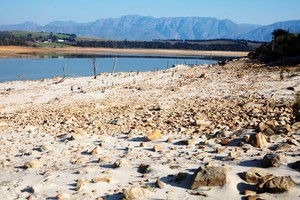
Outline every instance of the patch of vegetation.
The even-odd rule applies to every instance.
[[[280,60],[280,59],[288,57],[295,57],[300,56],[300,34],[294,34],[282,29],[278,29],[274,31],[273,31],[272,35],[273,35],[272,41],[269,43],[264,44],[255,51],[256,52],[249,53],[248,57],[256,59],[259,59],[265,62]]]
[[[0,30],[0,46],[6,46],[10,45],[21,46],[32,46],[37,47],[35,46],[46,47],[61,47],[68,46],[74,42],[75,42],[75,38],[78,37],[74,34],[70,34],[58,33],[57,34],[42,32],[18,31],[14,31],[10,32],[9,31],[1,32]]]
[[[56,42],[52,43],[54,42],[49,43],[39,42],[40,43],[36,43],[35,46],[38,47],[42,47],[55,48],[59,47],[62,48],[67,46],[71,46],[66,44],[60,43],[54,43]]]

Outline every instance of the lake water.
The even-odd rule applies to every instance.
[[[21,77],[31,80],[47,78],[51,78],[55,76],[63,76],[63,67],[65,67],[67,77],[88,76],[93,76],[93,66],[90,58],[16,58],[9,58],[7,59],[0,59],[0,82],[8,81],[21,80]],[[198,64],[213,63],[218,62],[214,60],[199,59],[195,57],[183,57],[179,58],[173,57],[166,57],[162,58],[152,57],[141,57],[123,56],[117,58],[117,64],[114,72],[146,71],[150,71],[158,69],[164,69],[172,67],[175,64],[185,64],[192,65],[198,63]],[[111,72],[116,58],[112,56],[110,57],[105,57],[97,58],[97,73],[106,72]]]

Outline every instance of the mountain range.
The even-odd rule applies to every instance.
[[[3,31],[22,30],[40,32],[67,33],[90,37],[105,38],[121,40],[142,40],[165,39],[191,39],[196,40],[223,39],[242,39],[260,41],[270,41],[272,37],[271,33],[276,29],[284,29],[296,33],[300,33],[300,20],[285,21],[263,26],[255,24],[238,24],[228,19],[221,20],[219,19],[208,17],[172,17],[156,18],[148,16],[129,15],[116,18],[109,18],[101,19],[88,23],[79,23],[72,21],[55,21],[43,26],[32,22],[26,22],[21,24],[9,25],[0,25],[0,30]]]

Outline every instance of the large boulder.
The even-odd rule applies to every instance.
[[[269,175],[267,176],[266,176],[262,179],[260,181],[257,185],[257,191],[261,193],[267,192],[270,193],[281,193],[289,191],[292,188],[297,184],[292,180],[293,179],[289,176],[279,176]]]
[[[226,169],[223,167],[219,167],[212,166],[208,167],[201,167],[196,170],[193,177],[191,185],[191,189],[197,189],[198,187],[205,186],[222,186],[226,184],[227,182],[227,176]]]

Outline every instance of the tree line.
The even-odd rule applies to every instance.
[[[40,42],[50,41],[51,42],[58,42],[58,41],[62,44],[81,47],[86,47],[119,48],[158,49],[169,49],[192,50],[221,51],[245,51],[247,52],[255,50],[255,46],[249,45],[248,41],[244,40],[232,40],[228,39],[210,40],[173,40],[175,39],[164,40],[140,41],[118,40],[96,40],[78,38],[75,34],[71,34],[59,33],[55,34],[51,33],[50,34],[40,33],[28,33],[30,34],[17,37],[12,35],[5,37],[1,37],[0,33],[0,46],[14,45],[19,46],[36,46]],[[58,40],[63,38],[63,42]],[[251,41],[252,44],[256,42]]]
[[[126,41],[128,40],[120,41],[106,40],[100,41],[93,41],[81,40],[76,42],[75,46],[84,47],[91,47],[114,48],[134,48],[157,49],[166,49],[195,50],[226,51],[253,51],[254,47],[247,45],[247,42],[231,40],[235,42],[229,44],[225,44],[221,42],[220,43],[204,44],[198,43],[192,40],[186,41],[166,41],[162,40],[146,41]]]
[[[249,57],[254,58],[259,58],[263,60],[270,60],[279,58],[283,57],[300,56],[300,34],[290,33],[290,32],[283,29],[277,29],[272,32],[272,41],[269,43],[264,44],[259,47],[256,51],[249,54]]]

